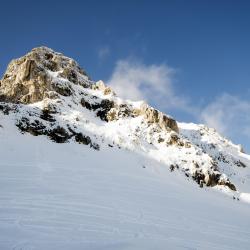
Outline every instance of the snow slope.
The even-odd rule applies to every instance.
[[[185,249],[249,249],[250,241],[250,227],[249,204],[234,200],[212,188],[206,187],[202,189],[192,181],[184,178],[180,171],[170,172],[168,168],[163,164],[127,150],[107,146],[99,151],[75,143],[57,144],[50,141],[45,137],[35,137],[27,134],[23,135],[18,132],[14,126],[7,122],[2,122],[3,127],[0,131],[1,148],[0,203],[0,249],[54,249]],[[6,130],[12,132],[7,134]]]
[[[11,63],[0,85],[0,138],[0,249],[54,249],[212,249],[250,249],[250,214],[249,210],[250,196],[250,156],[243,153],[241,148],[220,135],[214,130],[198,124],[177,123],[170,117],[154,109],[143,102],[134,102],[120,99],[106,86],[101,82],[92,82],[73,60],[44,47],[33,50],[30,54]],[[18,94],[11,96],[15,91],[20,89],[20,81],[24,81],[21,90],[25,95]],[[43,81],[37,90],[37,79]]]

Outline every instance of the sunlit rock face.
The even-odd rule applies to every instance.
[[[80,68],[76,61],[45,47],[40,47],[34,49],[26,55],[18,59],[12,61],[9,65],[0,85],[0,100],[27,104],[40,101],[47,97],[56,98],[58,93],[63,96],[68,96],[72,95],[73,91],[68,81],[74,84],[79,84],[85,87],[89,87],[90,81],[85,71]],[[55,77],[55,72],[59,73],[57,78]]]

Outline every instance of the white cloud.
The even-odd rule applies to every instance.
[[[210,127],[216,128],[219,132],[232,138],[241,137],[245,137],[246,136],[250,138],[250,101],[244,100],[236,96],[231,95],[227,94],[223,94],[217,98],[213,102],[209,104],[201,111],[200,116],[201,121],[208,125]]]
[[[101,61],[102,60],[106,58],[110,55],[110,48],[107,46],[103,46],[105,47],[101,47],[98,51],[98,57]]]
[[[185,110],[189,109],[189,106],[187,104],[187,99],[181,96],[176,94],[173,85],[175,70],[169,67],[165,64],[155,65],[146,65],[141,62],[137,60],[131,59],[125,60],[119,60],[116,64],[114,71],[108,83],[115,91],[118,95],[126,99],[137,100],[145,100],[152,103],[157,104],[157,105],[168,109],[171,108],[177,108]]]

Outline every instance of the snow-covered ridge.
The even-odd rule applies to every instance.
[[[74,60],[45,47],[34,49],[24,57],[11,62],[0,84],[0,116],[3,121],[10,120],[23,133],[27,132],[35,136],[42,135],[58,143],[72,142],[87,145],[96,150],[101,150],[105,147],[116,147],[126,149],[163,163],[172,171],[183,171],[183,178],[192,179],[202,187],[207,186],[215,187],[231,194],[239,199],[241,192],[249,194],[250,162],[250,157],[241,152],[241,148],[221,136],[213,130],[201,125],[178,123],[172,118],[142,102],[134,102],[117,97],[115,93],[101,81],[93,82]],[[8,133],[8,128],[5,128],[4,132]]]

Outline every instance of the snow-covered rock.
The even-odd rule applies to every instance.
[[[95,149],[100,150],[103,144],[115,145],[120,148],[125,148],[150,157],[165,164],[171,171],[181,170],[186,177],[190,177],[200,185],[225,187],[236,192],[237,187],[232,180],[240,168],[249,168],[249,158],[241,152],[241,149],[222,137],[213,130],[201,125],[177,123],[174,119],[142,102],[134,102],[117,97],[113,91],[101,81],[93,82],[74,60],[45,47],[34,49],[23,57],[11,62],[1,82],[0,89],[0,96],[2,101],[0,107],[3,113],[13,118],[17,127],[23,133],[27,132],[35,136],[44,135],[56,142],[61,143],[72,141],[90,146]]]

